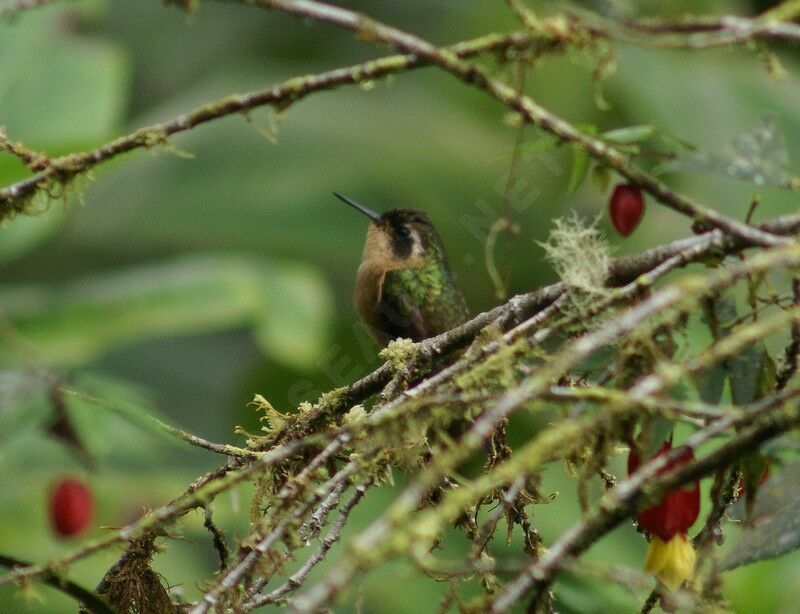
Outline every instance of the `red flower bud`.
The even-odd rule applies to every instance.
[[[699,482],[694,482],[666,493],[656,504],[639,512],[637,516],[637,522],[642,529],[666,542],[670,541],[675,535],[685,535],[699,515],[700,501],[700,493]],[[659,475],[666,473],[694,459],[692,451],[688,448],[659,471]],[[628,458],[628,474],[634,473],[642,462],[637,451],[632,449]],[[672,449],[671,443],[667,440],[654,457],[661,456]]]
[[[50,494],[49,509],[51,525],[56,534],[62,537],[71,537],[85,530],[93,518],[93,499],[90,489],[82,482],[73,478],[63,478],[55,485]]]
[[[609,204],[609,215],[615,229],[623,236],[627,236],[635,229],[642,217],[644,212],[644,201],[640,186],[633,184],[619,184],[615,186]]]

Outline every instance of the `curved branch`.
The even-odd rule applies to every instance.
[[[296,77],[262,90],[233,95],[198,107],[171,120],[139,129],[128,135],[120,137],[88,152],[70,154],[49,160],[45,169],[0,190],[0,221],[16,213],[23,213],[30,198],[60,182],[65,182],[116,156],[136,149],[151,148],[164,144],[170,136],[187,131],[195,127],[233,114],[242,113],[267,105],[282,110],[299,101],[311,93],[333,89],[341,85],[358,84],[394,73],[428,65],[430,61],[412,54],[389,56],[320,73]],[[448,51],[458,57],[467,57],[486,52],[498,52],[513,48],[524,48],[543,38],[523,32],[517,32],[506,35],[491,34],[453,45]]]
[[[248,2],[269,9],[277,9],[295,16],[317,20],[353,31],[362,39],[380,41],[406,53],[411,53],[438,66],[467,84],[484,91],[509,108],[520,113],[525,120],[539,128],[563,140],[580,146],[589,154],[649,193],[660,203],[701,223],[718,228],[740,239],[764,246],[773,246],[784,243],[784,239],[754,228],[698,203],[674,191],[661,181],[632,162],[629,157],[606,142],[584,133],[508,85],[492,77],[481,67],[464,61],[449,50],[439,48],[421,38],[350,10],[337,7],[313,0],[248,0]]]

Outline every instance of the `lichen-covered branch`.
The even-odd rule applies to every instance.
[[[47,570],[39,575],[39,580],[44,583],[68,595],[77,601],[84,609],[92,614],[114,614],[114,610],[100,597],[95,593],[83,587],[78,584],[58,575],[51,570]],[[0,566],[10,569],[26,569],[30,564],[0,553]]]

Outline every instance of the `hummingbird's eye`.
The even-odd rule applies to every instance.
[[[410,231],[407,227],[403,226],[399,226],[396,230],[396,234],[400,237],[402,238],[406,238],[410,236]]]

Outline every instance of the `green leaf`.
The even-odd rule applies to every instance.
[[[800,548],[800,463],[794,463],[785,467],[762,485],[753,512],[754,523],[750,528],[745,529],[737,542],[721,563],[721,570],[728,570],[762,560],[774,558]]]
[[[643,443],[643,458],[648,459],[653,458],[663,445],[671,436],[674,426],[674,421],[658,416],[653,419],[646,434],[646,439]]]
[[[196,334],[237,327],[250,328],[266,354],[272,359],[301,368],[309,367],[322,350],[331,315],[329,288],[317,274],[303,266],[273,263],[230,256],[184,258],[156,266],[146,266],[109,276],[89,279],[58,288],[31,286],[0,289],[0,309],[24,344],[0,346],[0,362],[11,362],[26,359],[32,347],[42,362],[50,365],[69,366],[84,364],[111,348],[150,338]]]
[[[142,460],[144,450],[154,450],[165,441],[180,447],[185,445],[156,424],[155,419],[165,423],[170,422],[155,407],[152,397],[143,389],[133,384],[106,376],[85,374],[67,387],[77,392],[78,396],[68,394],[64,396],[70,417],[81,440],[95,459],[113,457]]]
[[[611,172],[609,168],[603,165],[595,164],[592,169],[590,178],[594,186],[601,192],[605,192],[610,182],[611,176]]]
[[[655,127],[648,125],[633,126],[611,130],[601,134],[600,138],[608,142],[619,144],[627,144],[641,142],[650,138],[655,132]]]
[[[586,176],[589,166],[590,159],[588,153],[581,147],[573,146],[573,162],[568,189],[568,193],[572,194],[580,187]]]
[[[724,363],[717,363],[709,369],[695,376],[694,381],[700,398],[704,403],[715,404],[719,403],[723,393],[726,379],[728,375]]]
[[[0,123],[6,127],[10,139],[22,141],[32,147],[71,146],[75,141],[102,140],[119,127],[125,103],[129,72],[126,60],[117,47],[96,39],[89,40],[70,33],[61,11],[38,11],[29,13],[12,23],[0,22],[0,32],[3,42],[0,46]]]
[[[734,404],[741,405],[748,404],[760,398],[767,392],[775,387],[775,365],[768,353],[763,343],[759,341],[746,347],[740,352],[726,361],[731,387],[731,397]]]
[[[551,135],[545,135],[533,140],[524,142],[521,146],[522,151],[528,154],[537,153],[551,149],[557,146],[559,142],[559,138]]]

